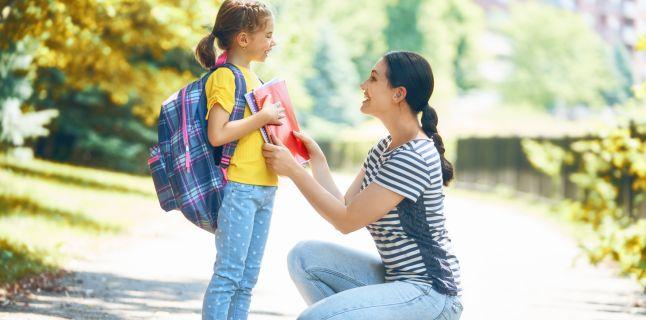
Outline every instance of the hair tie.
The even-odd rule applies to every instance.
[[[228,55],[226,49],[221,55],[217,57],[215,65],[218,66],[220,66],[226,64]]]

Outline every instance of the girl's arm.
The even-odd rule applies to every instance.
[[[234,121],[229,121],[230,114],[218,103],[213,106],[208,118],[208,138],[211,145],[218,147],[230,142],[235,141],[252,132],[268,124],[277,125],[282,125],[280,119],[284,118],[284,108],[278,103],[275,104],[267,102],[272,99],[265,99],[265,103],[261,111],[249,117]]]

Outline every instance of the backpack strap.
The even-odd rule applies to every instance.
[[[236,66],[230,63],[225,63],[219,67],[225,67],[229,69],[233,72],[235,79],[235,101],[234,106],[229,118],[229,121],[234,121],[242,119],[244,117],[244,113],[246,106],[246,101],[244,96],[247,92],[246,87],[246,82],[242,73]],[[225,170],[228,168],[231,158],[233,155],[238,142],[237,140],[224,145],[222,149],[222,154],[220,162],[220,167]]]

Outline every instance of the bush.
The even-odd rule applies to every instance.
[[[576,185],[580,193],[577,200],[565,200],[561,206],[562,211],[566,213],[571,220],[584,224],[592,231],[592,237],[581,244],[591,263],[596,264],[607,259],[618,262],[623,272],[635,278],[646,288],[646,218],[636,214],[635,207],[646,200],[646,145],[644,138],[646,129],[632,125],[627,128],[618,128],[596,138],[586,138],[573,142],[567,150],[546,142],[541,144],[531,141],[524,141],[523,146],[531,163],[539,170],[554,177],[559,175],[563,168],[568,167],[570,181]],[[623,204],[629,200],[628,206]]]

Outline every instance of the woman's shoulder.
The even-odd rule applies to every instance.
[[[424,164],[431,165],[437,157],[438,153],[433,141],[429,139],[416,139],[410,141],[393,152],[393,156],[409,158]]]
[[[373,145],[369,151],[368,155],[376,154],[380,155],[381,154],[386,150],[389,145],[390,141],[390,136],[386,136],[378,141]]]

